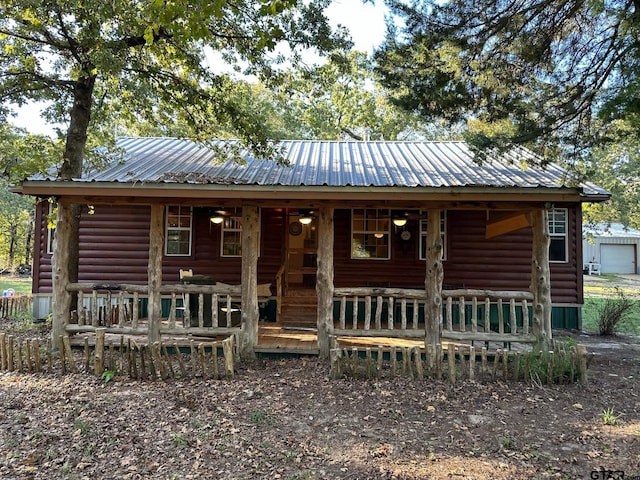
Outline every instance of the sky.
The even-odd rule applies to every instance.
[[[376,0],[374,4],[369,3],[363,4],[361,0],[334,0],[326,11],[328,17],[334,27],[339,24],[347,28],[351,33],[354,44],[354,49],[370,53],[382,42],[385,32],[385,8],[381,0]],[[18,115],[9,121],[15,125],[33,133],[53,135],[53,127],[46,124],[40,117],[41,104],[31,104],[19,109]],[[63,131],[67,126],[62,126]]]

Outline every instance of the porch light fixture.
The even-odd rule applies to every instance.
[[[392,220],[395,226],[401,227],[405,226],[407,222],[407,218],[403,216],[399,216],[401,217],[396,217]]]
[[[379,232],[375,233],[374,232],[374,237],[378,239],[380,239],[384,237],[384,234]]]
[[[220,224],[224,221],[224,217],[230,215],[230,213],[222,209],[215,209],[211,211],[210,219],[211,223],[216,224]]]
[[[301,209],[300,214],[298,220],[302,225],[307,225],[311,223],[313,219],[309,210],[302,211]]]

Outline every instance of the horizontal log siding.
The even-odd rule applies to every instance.
[[[444,263],[444,283],[446,288],[465,288],[499,290],[528,291],[531,277],[531,250],[532,235],[529,227],[490,239],[485,239],[487,211],[447,211],[447,228],[446,243],[447,259]],[[350,210],[336,210],[335,275],[335,288],[372,285],[405,288],[423,288],[425,273],[424,261],[419,260],[419,228],[417,220],[410,220],[405,228],[412,233],[412,240],[404,243],[400,238],[401,228],[392,227],[392,245],[391,260],[350,259],[351,229]],[[568,204],[569,212],[569,263],[551,263],[553,297],[553,303],[575,303],[583,301],[578,295],[577,248],[577,210]]]
[[[485,241],[487,213],[483,211],[447,211],[447,259],[444,263],[445,287],[527,291],[529,287],[531,264],[531,230],[526,228]],[[83,212],[81,232],[80,282],[145,284],[147,280],[149,206],[98,206],[94,215]],[[335,287],[372,286],[411,288],[424,288],[425,265],[419,258],[419,226],[417,220],[410,220],[405,228],[413,234],[410,241],[401,241],[400,234],[403,229],[392,226],[391,243],[392,247],[391,260],[363,260],[350,258],[351,232],[351,210],[335,210]],[[163,257],[163,282],[179,282],[179,269],[193,269],[194,273],[208,275],[222,283],[239,284],[241,275],[241,259],[220,257],[221,226],[209,223],[207,208],[194,208],[194,233],[191,257]],[[286,223],[282,209],[261,209],[261,247],[258,265],[258,283],[270,283],[275,291],[275,277],[283,257],[285,227]],[[553,296],[553,303],[582,303],[578,290],[579,273],[576,266],[581,264],[578,237],[579,211],[569,205],[569,262],[551,264]],[[34,284],[34,293],[51,293],[51,255],[46,253],[46,202],[41,202],[37,219],[40,228],[35,244],[40,262]]]
[[[84,210],[81,218],[79,282],[147,284],[147,276],[149,240],[149,206],[118,206],[96,205],[94,215],[88,215]],[[163,256],[163,283],[179,283],[179,269],[192,269],[195,274],[207,275],[219,282],[239,284],[241,275],[241,258],[224,258],[220,256],[221,226],[210,223],[208,209],[195,207],[194,212],[192,251],[190,256]],[[272,283],[275,287],[275,277],[282,258],[283,210],[263,209],[262,214],[261,251],[258,269],[258,283]],[[34,293],[50,293],[52,289],[51,268],[51,255],[46,253],[47,237],[45,212],[48,207],[45,202],[38,223],[40,232],[36,246],[40,260],[39,275],[35,277],[37,283]]]

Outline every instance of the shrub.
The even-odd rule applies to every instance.
[[[636,307],[635,302],[627,297],[619,287],[615,287],[613,296],[607,298],[598,311],[598,326],[599,334],[605,336],[613,335],[625,322]]]

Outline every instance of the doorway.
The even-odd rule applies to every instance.
[[[310,213],[302,212],[298,210],[290,210],[287,216],[288,220],[285,265],[285,287],[286,291],[296,290],[315,289],[317,266],[317,226],[315,217]]]

